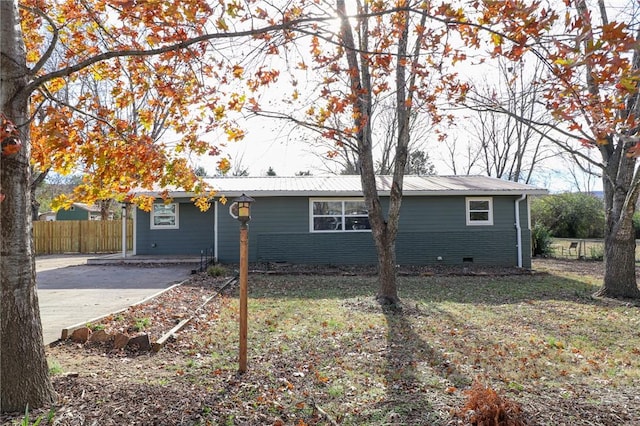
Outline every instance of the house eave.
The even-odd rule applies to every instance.
[[[254,198],[275,197],[320,197],[329,198],[352,197],[363,197],[362,191],[255,191],[251,192],[247,191],[243,192],[235,191],[220,191],[216,194],[216,198],[222,196],[230,200],[243,194],[249,195]],[[544,189],[533,189],[519,190],[511,189],[509,190],[437,190],[415,191],[404,191],[402,195],[406,197],[423,196],[434,196],[438,197],[447,196],[519,196],[524,194],[529,196],[538,195],[547,195],[548,191]],[[196,196],[194,192],[175,191],[177,192],[169,192],[169,196],[174,199],[183,198],[192,198]],[[159,192],[146,192],[138,194],[159,198],[162,194]],[[390,195],[390,191],[378,191],[380,196],[385,197]]]
[[[363,197],[362,188],[359,176],[305,176],[301,177],[222,177],[206,179],[207,187],[216,190],[218,195],[231,199],[244,194],[256,197]],[[403,184],[403,194],[408,197],[417,196],[457,196],[540,195],[547,194],[547,190],[530,185],[482,176],[405,176]],[[174,198],[191,198],[195,195],[193,191],[185,191],[178,188],[168,188],[164,191],[155,189],[141,190],[137,194],[157,197],[168,195]],[[379,195],[385,197],[389,195],[394,184],[391,176],[376,176],[376,184]]]

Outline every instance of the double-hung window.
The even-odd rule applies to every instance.
[[[466,200],[466,223],[468,226],[485,225],[493,225],[493,214],[492,197],[468,197]]]
[[[346,232],[367,231],[371,229],[368,217],[368,213],[363,199],[347,199],[343,200],[335,199],[310,199],[310,232]]]
[[[153,204],[150,216],[151,218],[151,229],[179,229],[179,209],[177,203],[162,204],[158,203]]]

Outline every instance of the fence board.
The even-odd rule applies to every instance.
[[[33,221],[33,236],[36,254],[88,253],[100,253],[117,252],[122,250],[122,224],[121,220],[101,221],[77,221]],[[133,246],[133,220],[127,220],[127,250],[131,250]]]

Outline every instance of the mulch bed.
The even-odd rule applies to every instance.
[[[186,283],[172,287],[153,298],[143,303],[132,306],[121,312],[106,316],[74,331],[68,340],[54,342],[52,346],[64,344],[82,344],[85,349],[112,354],[116,354],[120,351],[133,355],[139,352],[146,352],[153,349],[146,344],[142,345],[137,342],[148,342],[152,344],[162,338],[179,324],[195,323],[202,318],[200,312],[210,303],[215,303],[214,299],[231,283],[229,279],[211,277],[204,273],[193,275]],[[118,347],[117,340],[125,335],[129,343]],[[105,336],[95,339],[98,335]],[[155,347],[156,352],[161,348]]]

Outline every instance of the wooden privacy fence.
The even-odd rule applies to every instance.
[[[99,253],[118,252],[122,250],[122,220],[101,221],[74,220],[76,221],[33,221],[34,242],[36,254],[89,253]],[[127,220],[127,250],[131,250],[133,246],[133,220]]]

